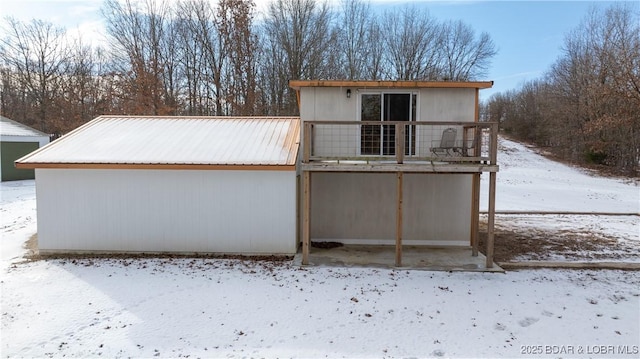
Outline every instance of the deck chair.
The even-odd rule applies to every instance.
[[[473,136],[473,138],[471,139],[467,139],[466,141],[462,141],[460,146],[456,146],[453,148],[453,152],[465,157],[471,156],[474,154],[477,141],[477,136]]]
[[[431,151],[435,156],[444,155],[453,155],[453,151],[455,147],[455,142],[457,131],[455,128],[448,128],[443,131],[441,140],[438,146],[432,146]]]

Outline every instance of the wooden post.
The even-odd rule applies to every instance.
[[[490,134],[491,132],[490,141],[490,164],[493,165],[497,164],[497,154],[498,148],[497,143],[497,139],[499,128],[499,124],[496,122],[491,125],[491,127]]]
[[[312,124],[310,123],[305,122],[303,128],[303,158],[302,162],[304,163],[308,163],[310,159],[311,149],[311,132]]]
[[[473,179],[472,184],[472,200],[471,223],[471,236],[472,256],[478,256],[479,232],[479,213],[480,191],[480,174],[472,174]]]
[[[496,172],[490,172],[489,188],[488,211],[488,218],[486,252],[486,268],[493,268],[494,243],[494,228],[495,206],[496,184]]]
[[[402,226],[403,222],[402,220],[403,198],[403,172],[397,172],[397,192],[396,233],[396,239],[395,266],[399,267],[402,266]]]
[[[310,207],[311,195],[311,176],[309,171],[303,171],[303,230],[302,253],[302,265],[309,265],[310,230],[310,217],[311,211]]]
[[[405,125],[401,123],[396,123],[395,128],[395,143],[396,159],[398,164],[402,164],[403,162],[405,151],[405,138],[404,134],[405,130]]]

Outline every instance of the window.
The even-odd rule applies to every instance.
[[[361,121],[414,121],[416,116],[416,105],[417,95],[408,93],[385,93],[381,94],[361,94]],[[390,156],[395,155],[395,125],[375,125],[367,124],[361,126],[361,146],[360,144],[361,155],[381,155]],[[405,155],[415,155],[415,125],[405,127]]]

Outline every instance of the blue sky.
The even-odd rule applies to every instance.
[[[373,0],[372,4],[381,11],[388,8],[410,4],[427,7],[431,15],[440,20],[462,20],[470,25],[478,32],[489,32],[499,51],[493,61],[487,80],[494,80],[494,89],[482,90],[481,95],[483,100],[495,93],[516,88],[525,81],[540,77],[560,55],[564,37],[571,30],[577,27],[592,7],[603,8],[610,6],[612,2],[604,1],[419,1]],[[8,15],[27,21],[33,18],[42,19],[81,33],[85,39],[100,38],[104,32],[102,28],[100,12],[101,0],[0,0],[0,13],[3,17]],[[269,0],[256,0],[260,9]]]
[[[541,77],[562,53],[562,46],[567,33],[578,26],[592,7],[604,8],[611,5],[611,2],[588,2],[566,1],[559,2],[519,1],[515,2],[497,1],[470,1],[466,2],[430,2],[426,5],[433,16],[441,20],[448,19],[461,20],[473,26],[476,32],[488,32],[499,50],[494,59],[487,80],[494,80],[494,89],[481,91],[482,98],[488,98],[491,94],[516,88],[525,81]]]

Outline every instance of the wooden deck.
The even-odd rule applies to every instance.
[[[472,174],[471,256],[477,258],[478,254],[480,186],[480,175],[485,172],[489,173],[488,233],[485,263],[485,270],[494,269],[493,254],[496,174],[499,169],[497,162],[497,145],[498,123],[494,122],[354,121],[304,121],[302,136],[302,227],[302,265],[309,264],[310,253],[311,189],[312,174],[318,172],[345,172],[396,173],[396,214],[395,267],[404,266],[402,237],[404,173],[465,174]],[[445,132],[454,133],[453,138],[445,139]]]
[[[471,173],[497,172],[497,142],[498,124],[494,122],[462,122],[384,121],[305,121],[303,125],[302,146],[302,171],[355,172]],[[444,131],[453,131],[455,138],[445,143]],[[367,137],[367,131],[375,131],[377,136]],[[368,142],[372,138],[378,142],[372,143]]]

